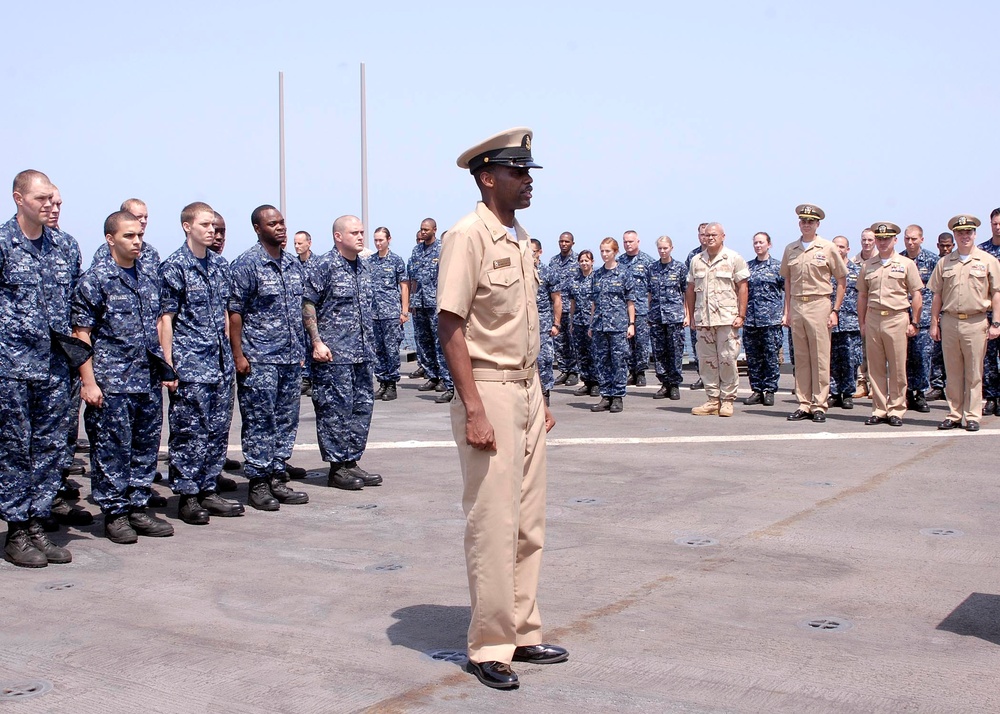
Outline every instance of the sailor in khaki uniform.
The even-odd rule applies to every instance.
[[[468,670],[487,686],[502,689],[517,688],[519,679],[510,667],[511,660],[543,664],[563,661],[569,656],[564,648],[542,644],[540,618],[536,598],[545,526],[546,453],[545,434],[555,423],[543,400],[537,369],[539,326],[536,296],[539,283],[527,234],[515,219],[514,212],[530,205],[532,184],[529,168],[540,168],[531,157],[531,130],[515,128],[493,136],[459,156],[458,165],[472,171],[483,200],[444,235],[440,262],[437,300],[441,343],[458,395],[451,408],[453,432],[459,452],[464,484],[463,504],[467,519],[465,545],[472,608],[468,639]]]
[[[785,281],[785,303],[782,324],[791,327],[795,363],[794,368],[795,394],[800,406],[788,418],[791,422],[807,419],[820,423],[825,422],[830,388],[830,358],[831,330],[838,320],[838,313],[845,293],[847,269],[843,259],[833,243],[816,235],[819,223],[825,216],[823,210],[812,204],[802,204],[796,207],[802,239],[786,246],[779,271]],[[831,278],[836,280],[836,292],[831,310],[830,294],[833,290]]]
[[[960,427],[964,417],[967,431],[978,431],[983,408],[982,387],[984,357],[987,337],[994,339],[1000,336],[1000,322],[987,323],[987,311],[991,310],[995,316],[1000,315],[1000,261],[975,246],[976,229],[981,223],[979,219],[964,213],[952,218],[947,225],[954,233],[958,250],[940,258],[926,286],[934,293],[930,328],[932,340],[941,341],[947,379],[945,391],[949,409],[948,417],[937,427],[942,431]]]
[[[895,252],[894,246],[901,229],[895,223],[879,222],[870,227],[875,234],[876,254],[862,262],[857,282],[859,326],[866,345],[868,360],[868,375],[872,401],[872,414],[865,422],[866,426],[885,423],[895,427],[902,426],[902,417],[907,407],[905,398],[907,338],[915,335],[918,330],[922,302],[920,293],[923,284],[914,260]]]

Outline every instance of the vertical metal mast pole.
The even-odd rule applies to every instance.
[[[366,92],[365,65],[362,61],[360,66],[361,132],[361,158],[362,222],[365,230],[364,239],[364,246],[368,247],[372,228],[369,224],[368,207],[367,149],[366,108]]]
[[[279,71],[278,83],[279,89],[279,195],[280,209],[282,216],[287,218],[286,194],[285,171],[285,151],[284,128],[284,101],[283,78],[283,72]]]

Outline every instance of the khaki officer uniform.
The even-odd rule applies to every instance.
[[[865,344],[868,356],[868,375],[872,401],[872,416],[883,421],[895,416],[901,419],[906,410],[905,390],[906,382],[907,329],[911,322],[909,298],[912,294],[919,291],[923,286],[916,264],[908,257],[895,253],[883,262],[877,253],[862,263],[857,283],[859,301],[868,300],[865,315]],[[902,231],[895,224],[882,222],[871,226],[877,236],[896,236]]]
[[[818,236],[804,247],[799,239],[785,248],[779,272],[785,279],[790,300],[788,307],[795,359],[794,371],[796,396],[801,411],[825,413],[828,407],[830,376],[830,329],[827,324],[832,307],[830,297],[832,290],[831,278],[846,278],[847,268],[835,244]],[[822,210],[813,205],[801,205],[796,209],[799,216],[821,220],[826,217]]]
[[[749,268],[744,258],[731,249],[722,247],[714,259],[710,259],[707,251],[703,251],[692,259],[687,279],[693,290],[695,298],[693,325],[697,330],[699,371],[704,383],[708,400],[715,403],[726,402],[732,403],[736,398],[739,381],[737,362],[740,346],[739,329],[732,326],[735,319],[745,317],[739,310],[737,284],[749,280]]]
[[[537,370],[539,347],[539,322],[536,298],[539,283],[527,232],[515,221],[515,239],[482,201],[444,235],[439,266],[438,309],[465,318],[464,334],[476,386],[495,435],[497,449],[494,453],[473,448],[465,441],[466,411],[460,398],[451,404],[453,434],[458,447],[464,483],[463,505],[466,516],[465,549],[472,608],[468,639],[468,655],[471,662],[511,662],[515,647],[541,644],[541,621],[536,599],[545,529],[546,465],[545,410]],[[469,169],[469,150],[459,161],[459,165]]]
[[[983,367],[988,328],[987,313],[991,308],[991,299],[1000,289],[1000,261],[978,248],[974,247],[964,263],[957,249],[939,260],[927,284],[928,288],[935,293],[935,307],[940,300],[940,312],[938,316],[943,356],[948,377],[945,390],[949,408],[948,416],[939,428],[952,428],[965,419],[967,426],[974,422],[977,426],[982,416],[982,389]],[[949,229],[954,231],[971,230],[980,225],[980,220],[962,214],[949,221]]]

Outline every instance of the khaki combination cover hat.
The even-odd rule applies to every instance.
[[[902,231],[898,225],[890,222],[876,222],[871,225],[870,230],[875,233],[876,236],[898,236]]]
[[[487,165],[502,165],[520,168],[543,168],[533,160],[531,153],[532,130],[526,127],[515,127],[491,136],[463,153],[457,160],[459,168],[468,169],[473,173]]]
[[[959,214],[948,221],[948,228],[953,231],[974,230],[981,225],[981,221],[977,218],[968,214]]]
[[[818,220],[822,221],[825,217],[825,212],[820,208],[812,204],[801,204],[796,207],[796,213],[799,218],[805,218]]]

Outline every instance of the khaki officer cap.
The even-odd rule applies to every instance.
[[[813,219],[821,221],[825,218],[825,212],[820,208],[812,204],[801,204],[796,207],[796,214],[801,218]]]
[[[876,236],[889,236],[891,237],[898,236],[902,231],[898,225],[890,222],[876,222],[871,225],[870,230],[875,233]]]
[[[953,231],[974,230],[981,225],[981,221],[976,217],[966,214],[959,214],[948,221],[948,228]]]
[[[531,150],[532,130],[526,127],[515,127],[494,135],[465,151],[457,160],[457,165],[474,173],[485,166],[496,164],[520,168],[543,168],[532,159]]]

